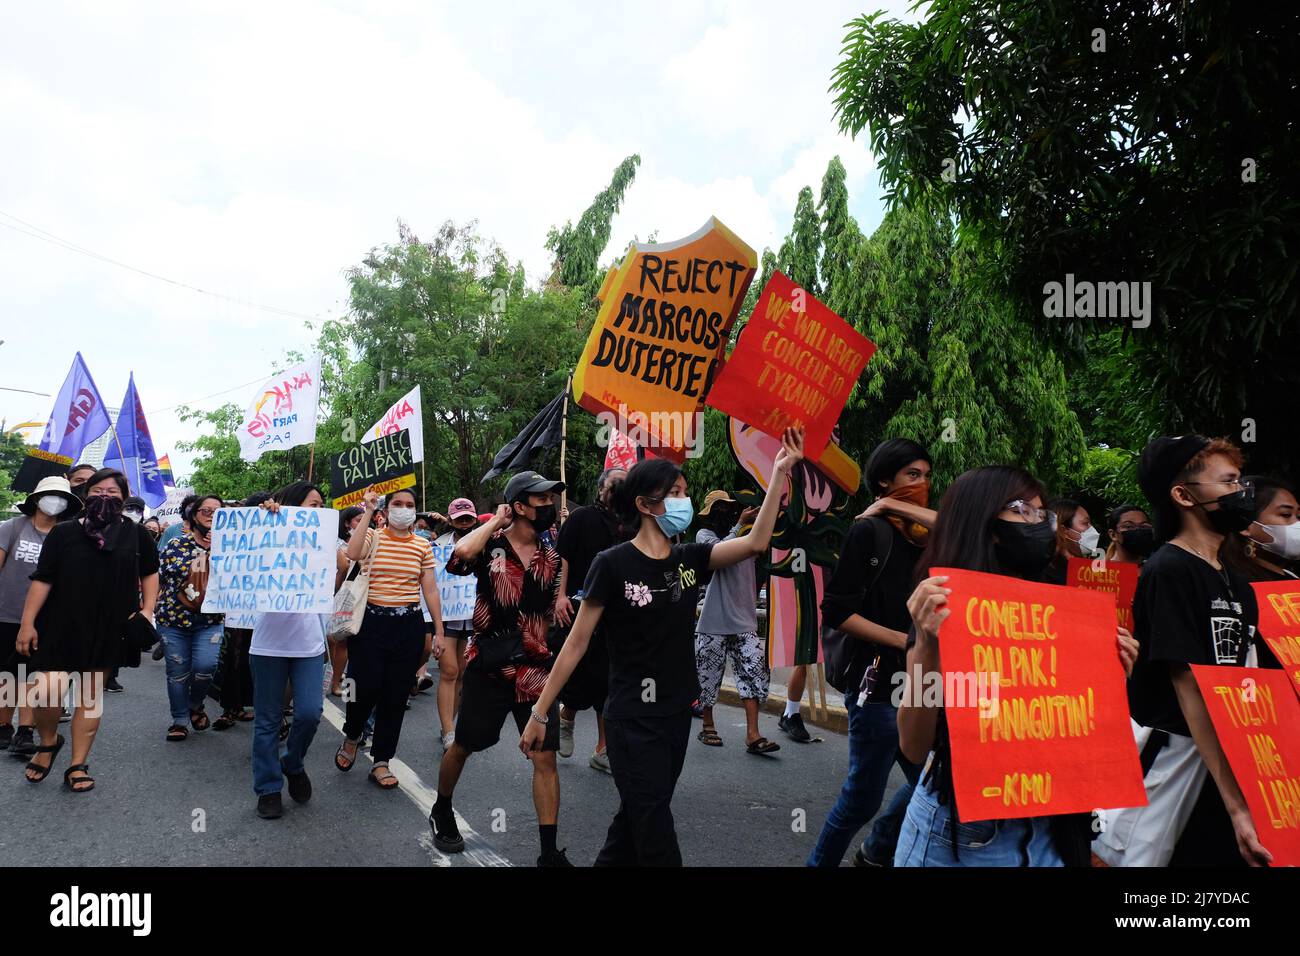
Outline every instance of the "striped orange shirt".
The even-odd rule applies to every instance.
[[[389,607],[416,604],[420,599],[420,579],[423,572],[434,570],[435,565],[429,541],[415,534],[399,537],[386,528],[381,531],[369,530],[362,558],[374,544],[372,535],[379,533],[381,537],[371,570],[367,603]]]

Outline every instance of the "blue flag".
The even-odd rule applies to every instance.
[[[132,373],[127,392],[120,410],[116,430],[116,440],[110,442],[103,467],[115,468],[123,472],[127,477],[132,493],[142,498],[150,508],[158,508],[166,501],[167,493],[147,423],[134,382]]]
[[[76,463],[82,451],[107,431],[111,424],[107,411],[83,358],[78,351],[54,406],[40,446],[41,450],[64,456]]]

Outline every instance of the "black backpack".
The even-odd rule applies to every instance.
[[[840,693],[848,693],[849,676],[855,671],[863,669],[859,665],[865,656],[874,652],[869,643],[840,629],[823,625],[821,635],[825,676],[828,684]],[[866,591],[871,591],[892,554],[893,536],[891,525],[882,518],[870,519],[865,519],[871,529],[871,550],[873,566],[869,573]]]

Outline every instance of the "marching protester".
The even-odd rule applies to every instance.
[[[252,638],[252,628],[229,626],[229,619],[225,619],[217,667],[210,696],[215,696],[223,711],[212,724],[213,731],[226,731],[239,722],[253,721],[254,690],[249,655]],[[271,492],[262,491],[251,494],[235,506],[256,507],[272,498]]]
[[[1225,539],[1224,556],[1244,577],[1253,582],[1296,580],[1300,559],[1300,507],[1294,486],[1279,479],[1263,476],[1251,476],[1242,480],[1253,485],[1255,490],[1255,516],[1250,527],[1236,535],[1230,535]]]
[[[184,497],[179,506],[178,521],[167,526],[163,531],[158,543],[159,549],[165,548],[171,541],[188,533],[189,529],[189,513],[196,499],[195,495],[191,494]]]
[[[31,585],[31,574],[37,568],[40,554],[49,533],[61,519],[76,517],[82,507],[81,499],[73,494],[67,479],[59,477],[44,478],[17,508],[21,514],[0,524],[0,703],[0,750],[9,750],[16,757],[30,757],[36,749],[32,711],[21,699],[30,662],[27,656],[17,653],[17,638],[26,597]],[[16,713],[18,721],[16,731],[12,720]],[[9,700],[17,701],[18,707],[10,707]]]
[[[71,490],[75,495],[84,501],[87,490],[87,483],[92,475],[98,470],[96,466],[84,463],[80,463],[72,467],[66,474]]]
[[[146,505],[143,499],[137,496],[130,496],[124,500],[123,511],[123,516],[128,519],[138,524],[144,522],[144,513]]]
[[[553,746],[551,726],[555,701],[586,649],[595,628],[604,619],[610,662],[610,687],[605,712],[611,767],[621,801],[595,865],[682,865],[671,807],[672,796],[685,759],[692,719],[691,704],[699,694],[694,651],[694,617],[701,575],[756,557],[767,550],[791,469],[803,458],[803,430],[786,429],[764,499],[749,535],[717,543],[674,544],[671,540],[689,528],[694,512],[680,468],[666,459],[643,460],[633,467],[618,488],[614,507],[624,521],[640,523],[635,538],[598,554],[585,581],[583,602],[568,638],[527,718],[518,744],[525,755],[537,762]]]
[[[875,822],[864,844],[854,852],[855,865],[892,866],[899,830],[921,767],[903,754],[899,746],[897,707],[892,699],[906,661],[905,650],[911,622],[906,600],[936,516],[929,506],[931,460],[927,449],[909,439],[890,439],[875,447],[865,463],[864,478],[877,498],[848,531],[822,601],[823,625],[855,638],[845,679],[850,763],[845,782],[807,861],[810,866],[838,867],[854,835],[878,813],[892,767],[897,763],[907,781],[896,793],[886,813]]]
[[[58,731],[59,704],[73,674],[77,676],[71,725],[72,764],[64,773],[65,786],[76,793],[89,792],[96,784],[88,772],[88,759],[101,720],[103,703],[99,685],[114,667],[139,667],[141,646],[150,646],[156,639],[153,622],[158,589],[158,553],[146,529],[122,517],[122,505],[128,493],[127,479],[119,470],[100,469],[87,480],[84,510],[78,519],[60,523],[47,534],[25,603],[17,640],[17,652],[31,656],[35,691],[42,703],[34,709],[34,720],[41,743],[27,765],[26,778],[33,783],[44,781],[65,741]]]
[[[553,493],[564,491],[564,484],[531,471],[514,475],[506,485],[504,502],[492,518],[463,537],[457,544],[446,569],[449,573],[476,576],[475,630],[467,648],[463,693],[453,741],[441,757],[436,800],[430,816],[435,846],[446,853],[464,850],[452,803],[454,791],[470,755],[495,746],[506,718],[511,716],[521,732],[535,723],[540,731],[532,757],[533,797],[539,826],[540,868],[573,866],[557,846],[560,787],[556,761],[559,740],[558,711],[553,694],[542,712],[535,705],[546,683],[551,657],[548,638],[554,623],[561,560],[555,550],[543,542],[540,534],[554,523],[556,515]]]
[[[159,538],[162,530],[157,517],[149,517],[143,522],[144,526],[156,543]]]
[[[704,745],[716,747],[724,744],[715,727],[713,709],[717,700],[727,660],[730,659],[746,720],[746,751],[760,756],[780,750],[779,745],[766,739],[758,729],[759,711],[768,694],[770,679],[765,640],[758,635],[756,567],[756,556],[715,571],[708,583],[695,634],[695,652],[703,726],[696,738]],[[741,510],[738,502],[724,490],[710,491],[700,512],[702,526],[696,536],[696,543],[712,545],[740,537],[751,530],[758,508]]]
[[[1054,514],[1056,525],[1056,549],[1042,579],[1050,583],[1064,585],[1068,575],[1068,560],[1072,557],[1096,557],[1100,534],[1093,525],[1086,509],[1077,500],[1060,498],[1049,502],[1048,507]]]
[[[1154,509],[1156,538],[1161,544],[1143,566],[1133,604],[1135,631],[1140,650],[1129,686],[1129,701],[1146,782],[1147,806],[1108,811],[1097,844],[1097,856],[1108,864],[1127,866],[1260,866],[1272,860],[1256,828],[1241,790],[1229,766],[1189,665],[1278,666],[1257,632],[1258,607],[1248,580],[1219,556],[1225,538],[1250,529],[1257,516],[1254,485],[1242,477],[1243,453],[1227,440],[1187,435],[1156,438],[1145,447],[1138,464],[1138,482]]]
[[[277,820],[282,814],[282,791],[287,778],[290,797],[299,804],[311,799],[312,785],[305,768],[305,757],[315,736],[323,710],[323,696],[325,637],[330,615],[269,612],[258,613],[249,648],[249,664],[253,677],[254,715],[252,762],[258,817]],[[258,506],[273,513],[284,507],[323,508],[325,498],[317,485],[300,480],[281,489]],[[286,707],[286,691],[291,691],[292,719],[287,737],[281,733]],[[281,739],[286,740],[284,753],[279,752]]]
[[[1110,543],[1106,551],[1107,561],[1141,564],[1150,556],[1155,546],[1154,530],[1147,514],[1142,508],[1131,504],[1120,504],[1107,515],[1107,528],[1110,538]]]
[[[433,655],[438,662],[439,675],[437,693],[437,702],[440,724],[439,748],[444,753],[454,740],[455,722],[464,681],[466,645],[473,632],[473,618],[443,621],[443,634],[441,638],[435,637]],[[452,529],[437,539],[439,546],[443,548],[452,543],[458,543],[480,523],[473,501],[463,497],[452,500],[446,517]]]
[[[348,557],[347,549],[352,536],[364,517],[364,509],[356,506],[350,506],[339,511],[339,524],[337,552],[337,572],[335,586],[336,592],[341,585],[353,564]],[[329,660],[331,672],[330,696],[342,697],[342,681],[345,675],[348,658],[348,642],[343,638],[329,637]]]
[[[1092,830],[1090,814],[1076,814],[971,822],[959,820],[954,799],[946,715],[941,706],[923,706],[919,691],[912,691],[913,675],[941,673],[938,630],[948,615],[946,576],[924,577],[907,600],[913,625],[908,637],[902,703],[898,710],[899,745],[907,760],[927,767],[912,792],[898,838],[894,862],[895,867],[1088,866]],[[917,567],[918,576],[928,574],[930,568],[951,567],[1041,581],[1056,548],[1055,514],[1043,506],[1045,491],[1039,481],[1017,466],[993,466],[973,469],[960,476],[947,491]],[[1131,672],[1138,646],[1126,630],[1117,627],[1117,652],[1127,674]]]
[[[157,627],[165,649],[166,677],[171,723],[166,732],[166,741],[183,742],[190,734],[186,722],[196,731],[206,730],[211,724],[205,708],[206,696],[217,667],[223,632],[223,615],[201,612],[208,576],[208,559],[213,516],[223,503],[221,499],[211,495],[199,495],[190,510],[189,532],[165,545],[159,556],[160,591],[157,606]]]
[[[626,469],[611,468],[603,470],[597,480],[593,505],[576,508],[561,527],[555,546],[561,558],[560,589],[556,604],[556,621],[565,637],[581,604],[586,576],[596,555],[626,538],[626,532],[612,509],[611,502],[618,485],[627,477]],[[597,741],[588,765],[605,773],[610,773],[603,709],[608,689],[608,657],[603,632],[598,628],[591,638],[587,652],[560,694],[559,757],[570,758],[574,751],[574,730],[577,713],[589,709],[594,711],[597,729]]]
[[[367,534],[354,534],[349,541],[347,554],[350,561],[369,560],[370,573],[366,607],[360,630],[349,643],[348,675],[356,683],[353,699],[348,702],[343,741],[335,757],[337,768],[349,772],[356,760],[366,724],[373,710],[375,718],[371,756],[375,762],[368,779],[383,789],[396,789],[399,781],[389,768],[389,761],[395,756],[407,705],[407,697],[425,645],[424,619],[420,609],[421,593],[430,608],[436,635],[442,636],[441,611],[433,556],[429,543],[412,532],[416,513],[416,498],[410,490],[400,490],[389,496],[386,527],[367,530]],[[367,489],[360,525],[367,528],[378,502],[378,495]]]

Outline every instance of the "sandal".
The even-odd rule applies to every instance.
[[[29,761],[26,766],[26,770],[34,770],[40,775],[36,777],[25,777],[30,783],[38,783],[43,781],[49,774],[55,759],[65,743],[65,738],[59,733],[53,746],[36,746],[35,753],[47,753],[51,754],[49,765],[42,767],[33,761]]]
[[[213,723],[211,728],[215,731],[224,731],[233,727],[236,721],[235,717],[227,713],[222,713]]]
[[[697,740],[706,746],[715,747],[719,747],[724,745],[723,741],[717,733],[715,727],[711,726],[705,726],[697,735]]]
[[[180,742],[186,740],[189,735],[189,730],[181,725],[172,725],[167,730],[165,739],[169,742]]]
[[[190,718],[191,727],[196,731],[205,731],[210,725],[210,721],[206,711],[191,711]]]
[[[360,741],[355,741],[345,738],[335,755],[335,763],[337,768],[342,772],[346,772],[350,771],[355,763],[360,751],[361,745]],[[350,758],[345,749],[347,743],[354,743],[354,749]]]
[[[64,773],[64,786],[75,793],[83,793],[94,789],[95,783],[94,779],[88,775],[88,764],[83,763],[70,766]],[[86,775],[75,779],[71,779],[71,774],[80,772]],[[82,784],[90,784],[83,787]]]
[[[760,737],[753,742],[747,745],[746,749],[748,753],[759,755],[767,755],[780,749],[780,745],[774,742],[768,740],[764,737]]]
[[[390,790],[397,788],[399,784],[397,777],[389,770],[387,761],[376,762],[368,777],[370,781],[383,789]],[[382,770],[382,775],[376,777],[376,772]]]
[[[234,719],[240,722],[249,722],[255,719],[255,714],[249,710],[241,710],[234,715]]]

